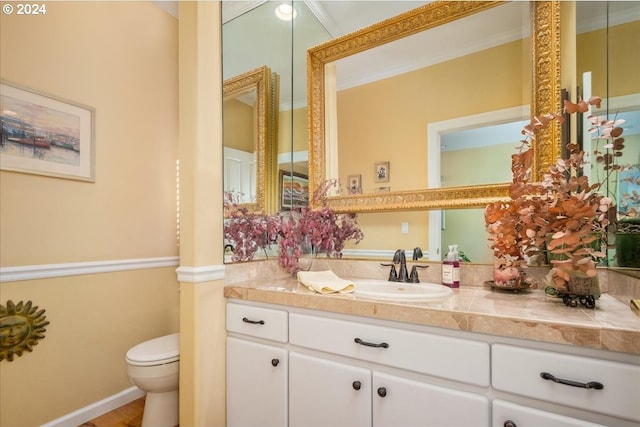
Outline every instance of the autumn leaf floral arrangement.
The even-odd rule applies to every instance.
[[[547,127],[554,121],[564,122],[563,114],[550,113],[533,119],[522,131],[525,137],[517,153],[512,156],[513,181],[510,187],[510,200],[504,203],[498,202],[487,206],[485,210],[485,222],[490,244],[496,258],[495,279],[496,284],[516,279],[531,258],[536,255],[539,260],[546,251],[550,255],[552,267],[545,282],[559,294],[577,294],[599,296],[596,262],[605,255],[598,242],[606,231],[612,200],[599,191],[601,183],[590,184],[587,176],[582,173],[585,163],[583,150],[575,143],[568,144],[566,148],[567,155],[550,167],[542,182],[531,182],[531,170],[533,154],[532,144],[540,130]],[[616,138],[622,130],[615,130],[618,123],[590,115],[589,119],[593,125],[590,132],[599,133],[601,138]],[[578,104],[565,101],[564,113],[588,112],[590,104],[599,107],[601,101],[600,97],[593,97],[587,101],[579,100]],[[579,283],[578,287],[572,288],[572,283]]]
[[[225,194],[225,213],[226,217],[224,229],[225,239],[232,247],[232,261],[250,261],[258,250],[266,250],[267,246],[277,244],[279,248],[278,263],[287,272],[294,275],[303,268],[300,263],[300,258],[306,255],[316,256],[321,253],[328,257],[340,258],[347,242],[353,240],[357,245],[364,236],[359,226],[356,213],[337,214],[328,204],[326,195],[331,188],[338,185],[338,180],[328,180],[319,191],[314,192],[314,204],[317,208],[309,206],[295,207],[291,211],[273,215],[256,212],[237,202],[237,198],[230,194]]]
[[[352,240],[357,244],[361,241],[364,236],[357,221],[357,215],[353,213],[338,214],[328,205],[327,196],[331,188],[339,185],[338,180],[329,180],[313,193],[315,209],[308,205],[298,208],[294,208],[289,216],[282,216],[279,244],[279,265],[286,271],[294,275],[303,268],[298,260],[306,253],[312,256],[323,253],[328,257],[341,258],[346,242]]]
[[[512,155],[512,182],[509,187],[509,200],[495,202],[486,206],[484,214],[489,246],[492,250],[495,258],[494,269],[494,284],[496,288],[515,290],[529,288],[532,284],[524,270],[527,266],[529,260],[541,254],[541,243],[539,237],[548,223],[545,219],[547,215],[548,205],[545,192],[540,183],[532,182],[533,151],[530,146],[535,135],[524,131],[525,137],[517,148],[517,153]]]

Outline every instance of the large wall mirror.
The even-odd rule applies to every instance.
[[[551,2],[469,2],[456,1],[430,3],[396,17],[313,48],[308,54],[311,145],[310,150],[311,190],[330,177],[347,184],[329,200],[336,210],[366,212],[481,206],[506,196],[510,170],[510,156],[494,146],[506,142],[490,136],[474,135],[466,152],[458,152],[453,160],[442,158],[444,134],[528,119],[530,114],[553,111],[559,104],[559,79],[557,57],[559,50],[558,4]],[[558,148],[552,128],[537,143],[536,177],[555,159]],[[473,149],[487,152],[486,159],[469,168],[469,159],[478,159]],[[521,135],[517,131],[506,144],[519,141]],[[497,162],[503,172],[491,178]],[[450,154],[457,142],[448,142]],[[484,117],[484,124],[476,119]]]
[[[511,155],[521,136],[520,129],[532,114],[560,110],[560,8],[557,2],[433,2],[356,32],[329,41],[310,50],[308,54],[310,121],[310,173],[312,190],[329,178],[338,178],[343,186],[328,199],[335,210],[361,212],[359,219],[366,237],[358,246],[344,252],[349,257],[386,257],[396,248],[422,247],[427,259],[441,260],[443,247],[457,242],[474,262],[491,262],[491,254],[486,247],[482,209],[488,202],[507,197]],[[552,127],[539,137],[536,147],[535,173],[538,178],[560,152],[559,127]],[[380,164],[384,169],[381,177],[377,175]],[[474,232],[459,233],[463,229]]]
[[[415,152],[397,150],[398,160],[382,156],[374,161],[390,162],[389,181],[377,183],[371,194],[342,194],[330,198],[331,205],[340,211],[360,210],[359,221],[365,233],[365,239],[358,247],[345,250],[345,257],[385,257],[396,248],[428,247],[436,234],[430,231],[438,216],[442,244],[446,245],[460,227],[471,224],[463,215],[474,215],[473,225],[482,218],[482,207],[486,202],[505,197],[510,176],[510,154],[494,153],[493,159],[501,164],[494,169],[502,175],[468,178],[456,185],[455,180],[464,178],[463,174],[445,174],[452,169],[443,165],[447,162],[460,165],[459,170],[469,169],[459,157],[467,141],[488,141],[506,147],[519,139],[519,122],[529,119],[530,111],[556,111],[559,107],[558,58],[559,52],[559,8],[557,2],[513,2],[434,2],[439,7],[425,14],[423,8],[433,7],[429,1],[376,1],[374,5],[366,1],[287,1],[297,11],[293,21],[277,21],[273,11],[280,2],[224,1],[223,5],[223,72],[226,79],[263,65],[280,75],[279,125],[277,135],[277,173],[296,173],[319,183],[317,161],[324,153],[319,149],[315,119],[308,120],[310,113],[316,117],[318,92],[307,92],[312,64],[307,64],[307,51],[337,40],[346,40],[339,57],[324,57],[322,65],[344,59],[361,40],[353,37],[358,31],[408,12],[412,18],[409,24],[413,32],[430,32],[438,26],[453,45],[445,45],[444,40],[439,40],[435,49],[438,58],[429,58],[420,68],[430,68],[428,61],[451,64],[457,56],[476,56],[459,36],[456,21],[480,18],[482,13],[503,8],[516,23],[501,44],[495,35],[487,34],[493,56],[489,61],[500,61],[500,44],[507,45],[513,79],[507,78],[502,70],[498,76],[501,103],[489,96],[495,89],[480,85],[462,86],[476,79],[471,68],[458,66],[456,83],[450,91],[440,91],[447,100],[429,103],[428,96],[417,96],[417,86],[395,92],[394,96],[406,103],[419,102],[429,104],[434,115],[420,117],[423,151],[432,131],[441,139],[442,178],[439,187],[428,188],[426,172],[429,153],[425,152],[420,160]],[[472,226],[479,234],[465,250],[473,262],[483,262],[482,257],[473,252],[485,249],[483,227]],[[539,152],[537,169],[554,157],[553,134],[543,135],[544,145]],[[425,186],[400,190],[396,178],[404,168]],[[510,124],[511,130],[500,132],[509,137],[488,136],[489,128]],[[416,58],[430,56],[434,50],[425,45],[407,55]],[[370,50],[387,42],[378,37],[373,45],[369,38],[360,44],[360,50]],[[477,63],[489,74],[500,67],[485,62],[486,58]],[[357,157],[373,148],[373,140],[369,145],[355,153]],[[370,115],[372,128],[381,126],[383,122]],[[395,136],[384,141],[388,145],[396,145],[400,139]],[[365,172],[373,176],[373,161]],[[405,222],[409,225],[407,234],[400,231]],[[367,179],[363,170],[361,180],[363,187]],[[440,259],[435,250],[429,259]],[[384,188],[379,193],[377,187],[391,187],[388,193]],[[358,107],[369,107],[364,99]],[[363,135],[361,143],[366,143],[369,135]],[[365,75],[366,69],[354,73]],[[399,38],[407,36],[400,30]],[[532,63],[533,56],[540,60]]]
[[[264,185],[264,202],[257,196],[255,204],[252,199],[245,202],[252,203],[250,208],[272,214],[285,210],[292,202],[282,198],[282,188],[286,186],[288,176],[308,178],[308,141],[306,69],[306,49],[333,38],[305,1],[223,0],[222,5],[222,68],[224,83],[223,130],[225,150],[235,155],[252,159],[251,147],[257,149],[256,160],[255,176],[243,188],[239,176],[248,176],[239,172],[241,162],[232,157],[225,167],[225,188],[241,195],[252,193],[251,185],[255,186],[258,194],[260,185]],[[264,140],[264,149],[260,150],[260,142],[251,144],[240,153],[233,150],[231,139]],[[259,109],[250,109],[249,104],[261,105],[264,100],[264,114],[255,115]],[[264,166],[260,168],[259,153],[264,153]],[[232,107],[241,112],[236,120]],[[230,262],[230,255],[225,252],[225,262]],[[271,85],[268,79],[269,71],[271,75]],[[257,253],[257,258],[264,254]]]

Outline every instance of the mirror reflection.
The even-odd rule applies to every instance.
[[[311,189],[328,178],[337,178],[349,184],[329,200],[333,208],[359,212],[479,206],[506,197],[507,180],[492,181],[479,170],[472,173],[461,169],[456,173],[468,176],[473,185],[450,187],[441,185],[439,134],[427,132],[431,124],[470,116],[496,114],[507,109],[530,109],[531,77],[531,53],[529,3],[517,2],[480,4],[476,2],[445,2],[429,4],[371,27],[313,48],[309,53],[311,152]],[[484,125],[500,124],[511,120],[498,116],[492,124],[488,118]],[[460,123],[460,130],[473,128],[470,123]]]
[[[521,106],[528,118],[530,84],[529,11],[527,2],[513,2],[452,21],[401,39],[325,64],[325,81],[335,80],[335,87],[329,82],[324,91],[326,113],[330,118],[325,134],[326,168],[326,177],[350,182],[349,176],[359,176],[361,181],[358,193],[392,192],[449,186],[441,183],[442,144],[428,130],[431,123],[459,119],[459,126],[471,133],[472,124],[462,119],[467,116],[493,112],[495,122],[506,121],[498,110]],[[484,174],[482,169],[470,169],[460,166],[447,170],[451,182],[458,180],[466,185],[505,182],[510,179],[494,180]],[[469,155],[476,149],[497,143],[477,134],[471,144],[464,147],[449,140],[450,149],[462,158],[463,150]],[[379,177],[379,166],[389,163],[388,176]],[[497,154],[487,150],[480,150],[489,158],[497,159]],[[511,139],[518,140],[519,129]]]
[[[271,73],[268,67],[264,66],[227,80],[223,83],[223,100],[224,192],[232,195],[234,202],[245,205],[251,205],[254,210],[268,211],[266,184],[269,167],[268,162],[273,145],[270,135],[272,111],[268,102],[271,96]]]
[[[308,176],[308,137],[306,81],[306,50],[312,46],[328,40],[331,36],[305,3],[296,1],[224,1],[222,3],[222,72],[225,81],[264,66],[270,69],[277,85],[272,84],[272,96],[267,101],[268,106],[274,113],[265,121],[269,127],[263,130],[266,138],[265,157],[265,168],[262,172],[256,171],[256,183],[263,179],[266,197],[264,212],[275,213],[280,211],[283,203],[282,188],[287,176],[296,175]],[[283,3],[291,5],[295,8],[295,19],[276,15],[276,8]],[[227,123],[225,118],[224,134],[227,135]],[[231,256],[225,256],[225,262],[229,262]],[[263,131],[259,127],[255,133]],[[288,202],[284,200],[285,210]],[[224,117],[228,114],[225,108]]]
[[[602,108],[592,110],[592,114],[617,120],[624,119],[623,128],[624,148],[619,152],[620,156],[612,158],[612,163],[624,167],[623,171],[617,172],[611,169],[611,165],[597,160],[597,150],[605,155],[612,152],[597,142],[589,132],[590,124],[585,116],[579,124],[578,136],[586,152],[591,154],[590,182],[602,182],[601,191],[606,192],[616,205],[618,223],[616,232],[609,235],[608,265],[613,266],[640,267],[640,252],[633,256],[628,256],[633,246],[625,247],[626,253],[616,252],[620,240],[634,238],[627,233],[621,233],[625,228],[634,227],[631,223],[639,221],[631,218],[640,212],[640,119],[640,81],[637,70],[640,63],[640,50],[635,46],[640,36],[640,2],[578,1],[576,5],[576,78],[578,95],[586,99],[595,94],[603,98]]]
[[[409,183],[418,182],[430,193],[416,205],[403,203],[404,212],[363,213],[358,217],[366,236],[353,252],[345,251],[345,255],[386,257],[384,251],[421,246],[430,259],[440,259],[440,247],[451,243],[445,233],[452,230],[456,215],[434,211],[416,211],[411,209],[437,208],[474,205],[480,206],[506,195],[506,184],[495,184],[508,181],[509,157],[504,158],[500,169],[505,172],[504,178],[488,176],[483,178],[466,173],[467,167],[460,167],[458,173],[448,165],[465,161],[455,157],[465,150],[448,148],[449,140],[479,127],[491,127],[528,118],[531,86],[531,44],[526,41],[531,23],[527,6],[517,18],[519,36],[483,49],[489,51],[510,43],[514,55],[509,70],[517,74],[515,83],[496,66],[502,77],[499,89],[501,102],[488,95],[495,90],[483,84],[467,85],[473,78],[468,69],[458,69],[451,88],[431,87],[432,92],[438,92],[438,98],[415,94],[424,86],[432,85],[437,75],[402,90],[391,91],[391,100],[377,100],[376,106],[388,113],[388,117],[373,111],[381,120],[371,122],[371,128],[399,119],[384,105],[391,102],[418,103],[426,108],[429,114],[419,116],[414,128],[420,126],[419,156],[409,148],[391,150],[389,155],[380,156],[366,165],[367,173],[373,181],[376,162],[388,163],[388,182],[381,181],[374,187],[392,187],[371,194],[387,202],[396,192],[400,171],[411,172]],[[277,139],[278,165],[274,169],[273,189],[280,186],[279,171],[314,177],[313,149],[309,154],[309,139],[313,137],[314,126],[308,122],[306,63],[306,50],[327,41],[375,23],[430,2],[381,1],[377,2],[355,1],[326,2],[320,1],[290,2],[297,10],[297,17],[291,22],[278,22],[279,27],[270,28],[275,2],[253,2],[223,1],[223,71],[226,78],[265,64],[281,76]],[[439,69],[457,60],[452,54],[466,47],[464,42],[457,47],[445,46],[440,39],[435,48],[435,64],[421,67]],[[357,150],[352,158],[381,145],[393,147],[407,138],[401,131],[393,131],[391,137]],[[431,154],[432,146],[426,142],[442,138],[435,147],[445,149],[437,156]],[[429,47],[428,43],[408,55],[412,57],[422,57]],[[338,208],[346,211],[363,206],[355,196],[353,203]],[[481,219],[481,209],[456,209],[459,213],[474,214]],[[491,113],[502,116],[472,122],[473,117]],[[489,146],[484,148],[495,160],[503,156],[497,154],[498,148]],[[444,237],[437,246],[430,243],[438,233],[432,231],[435,226]],[[468,138],[484,143],[491,137],[466,134]],[[243,10],[235,15],[225,12],[225,6],[234,6]],[[473,246],[483,249],[486,238],[483,234]],[[482,257],[467,249],[473,262],[481,262]],[[461,41],[456,30],[447,39]],[[483,73],[492,68],[492,64],[482,63]],[[434,174],[440,163],[445,164],[444,171]],[[363,109],[369,108],[363,97],[359,102]],[[468,120],[451,126],[448,120]],[[436,227],[435,215],[444,220]],[[462,52],[457,55],[474,56],[473,52]],[[366,66],[355,72],[365,75]],[[364,167],[360,183],[365,186]],[[511,115],[505,115],[504,111],[518,111]],[[448,124],[439,130],[435,124]],[[427,170],[437,179],[432,182]],[[404,223],[408,223],[408,231],[404,233]],[[368,138],[353,139],[358,143]],[[269,40],[279,41],[265,46]],[[345,93],[358,87],[344,89]],[[494,9],[515,6],[503,5]],[[278,67],[288,60],[286,67]],[[310,19],[300,24],[305,17]]]
[[[520,138],[522,125],[530,116],[531,69],[530,12],[527,2],[515,2],[458,14],[459,2],[430,16],[433,5],[408,13],[416,21],[446,15],[444,22],[433,19],[433,25],[397,40],[375,40],[378,33],[392,32],[396,21],[383,23],[369,34],[367,30],[329,42],[310,51],[311,62],[317,56],[318,66],[311,68],[310,87],[318,87],[318,106],[311,100],[312,151],[311,156],[312,179],[321,182],[329,176],[347,184],[332,199],[332,208],[358,211],[365,238],[353,252],[365,255],[382,254],[396,248],[422,247],[427,259],[441,260],[442,245],[461,242],[443,242],[447,214],[440,211],[416,212],[411,210],[448,206],[485,206],[491,197],[503,198],[511,178],[510,157]],[[483,231],[482,209],[457,210],[468,224],[478,223]],[[482,233],[473,246],[479,246],[477,260],[490,260],[484,247],[486,238]],[[400,214],[368,211],[392,211],[407,210]]]

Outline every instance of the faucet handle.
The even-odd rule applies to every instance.
[[[427,268],[430,266],[426,265],[428,266],[413,265],[409,278],[409,282],[412,283],[419,283],[420,281],[418,275],[417,269],[420,268]]]
[[[398,275],[396,268],[394,264],[389,264],[381,263],[381,266],[390,267],[391,267],[391,269],[389,275],[388,281],[393,281],[393,282],[397,281]]]
[[[395,265],[392,264],[389,276],[388,281],[397,281],[398,277],[398,274],[396,270]]]

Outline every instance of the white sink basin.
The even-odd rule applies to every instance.
[[[354,293],[361,298],[401,301],[423,301],[440,298],[444,298],[454,294],[450,288],[440,284],[428,283],[409,283],[393,282],[375,279],[354,279],[355,289]]]

